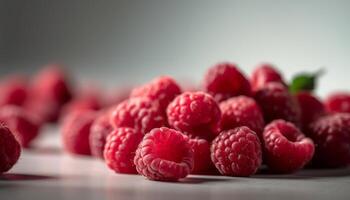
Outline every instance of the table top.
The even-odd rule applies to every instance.
[[[324,170],[306,169],[292,175],[276,175],[263,172],[248,178],[217,176],[202,176],[192,175],[178,182],[162,182],[150,181],[139,175],[126,175],[116,174],[107,168],[103,161],[87,157],[69,155],[62,152],[58,130],[54,128],[50,128],[36,141],[35,148],[23,151],[20,160],[9,172],[0,176],[0,200],[9,199],[13,200],[22,199],[49,199],[53,200],[60,199],[85,199],[116,199],[121,200],[126,199],[130,200],[135,199],[149,200],[164,199],[170,200],[187,199],[237,199],[241,200],[250,199],[282,199],[286,200],[293,199],[350,199],[350,169],[340,169]]]

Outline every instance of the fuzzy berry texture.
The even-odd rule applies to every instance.
[[[219,131],[220,127],[221,112],[217,102],[213,98],[212,96],[206,93],[202,92],[185,92],[174,99],[168,106],[167,111],[168,122],[170,126],[192,137],[198,137],[207,139],[211,139],[215,137]]]
[[[325,115],[326,111],[324,106],[322,102],[316,97],[310,93],[308,92],[300,92],[295,95],[296,97],[301,110],[301,127],[303,131],[306,131],[309,124],[324,115]]]
[[[274,66],[268,63],[262,63],[253,71],[252,76],[250,81],[253,92],[263,87],[268,83],[275,82],[281,83],[281,84],[285,85],[285,83],[281,74]]]
[[[144,138],[138,147],[134,160],[138,173],[146,177],[151,180],[166,181],[175,181],[179,179],[184,178],[192,171],[193,167],[193,152],[188,140],[188,137],[184,135],[180,132],[173,129],[171,129],[164,127],[153,129],[150,133],[146,134]]]
[[[7,126],[12,132],[17,140],[23,148],[24,147],[29,147],[32,141],[38,136],[40,128],[40,126],[33,116],[25,110],[20,107],[16,106],[5,106],[0,109],[0,122]]]
[[[26,100],[28,91],[27,84],[25,79],[19,76],[11,76],[13,77],[9,77],[5,80],[0,82],[0,106],[9,105],[16,105],[21,106]]]
[[[131,97],[147,97],[154,101],[158,101],[160,105],[161,109],[165,110],[168,105],[175,97],[181,93],[181,90],[179,86],[176,82],[175,80],[168,76],[160,76],[150,82],[138,87],[133,89],[131,92]]]
[[[66,151],[72,154],[91,155],[90,144],[89,146],[90,129],[92,124],[97,116],[95,112],[89,111],[84,111],[80,112],[76,112],[72,113],[64,119],[61,130],[63,146]]]
[[[244,96],[236,96],[238,97],[233,97],[220,103],[220,107],[222,115],[221,120],[221,128],[224,130],[232,129],[241,126],[246,126],[248,127],[259,135],[262,133],[264,126],[264,120],[263,115],[260,108],[257,104],[254,99]]]
[[[251,90],[250,83],[242,73],[235,64],[229,63],[220,63],[213,66],[206,72],[203,83],[203,86],[206,92],[210,94],[219,102],[235,96],[242,95],[251,96]]]
[[[109,114],[111,114],[107,111],[102,111],[94,121],[90,129],[89,141],[90,145],[91,153],[94,157],[101,158],[103,159],[103,153],[106,141],[107,136],[111,133],[113,129],[111,123],[110,125]]]
[[[337,113],[326,116],[320,118],[311,124],[308,133],[309,137],[313,139],[316,145],[316,152],[313,164],[320,167],[344,167],[350,164],[350,113]]]
[[[113,170],[117,173],[137,174],[136,168],[134,162],[135,152],[144,135],[142,133],[138,132],[131,128],[117,128],[108,135],[107,140],[104,151],[104,155],[105,161],[108,167]]]
[[[299,126],[300,122],[301,114],[300,107],[295,97],[289,93],[288,89],[282,84],[273,82],[274,83],[269,83],[255,92],[255,98],[263,112],[264,117],[266,124],[276,119],[283,119],[291,122]]]
[[[0,125],[0,174],[6,172],[12,168],[18,160],[20,156],[21,152],[21,148],[19,143],[17,141],[12,133],[8,128],[1,124]]]
[[[198,138],[194,138],[189,140],[189,143],[193,151],[194,165],[191,174],[206,174],[210,173],[210,170],[213,165],[213,164],[210,157],[210,144],[207,140]]]
[[[158,103],[146,97],[141,97],[137,98],[131,98],[126,100],[122,102],[112,109],[111,114],[111,122],[114,128],[126,127],[133,128],[137,131],[145,134],[154,128],[166,126],[166,118],[163,112]]]
[[[220,133],[213,141],[211,147],[211,158],[216,167],[222,175],[233,176],[241,176],[243,177],[252,175],[256,173],[262,162],[262,157],[261,144],[256,133],[247,127],[243,126],[234,129],[226,130]]]
[[[278,173],[291,173],[296,171],[302,168],[312,159],[314,152],[315,147],[313,141],[305,136],[295,125],[289,122],[282,120],[275,120],[266,126],[263,133],[264,149],[267,164],[271,171]]]
[[[350,113],[350,93],[344,92],[337,92],[339,93],[334,93],[328,96],[325,101],[325,105],[328,112],[333,113],[340,113],[338,112]]]

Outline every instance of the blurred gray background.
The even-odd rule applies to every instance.
[[[15,72],[32,73],[48,62],[61,62],[79,79],[94,80],[108,86],[118,85],[126,82],[139,83],[146,81],[160,74],[168,74],[180,79],[191,79],[199,83],[207,67],[221,61],[231,61],[237,63],[246,74],[250,73],[256,64],[263,61],[272,62],[284,72],[287,78],[299,71],[313,71],[325,66],[327,73],[322,79],[318,93],[322,96],[333,90],[349,90],[350,58],[350,1],[344,0],[288,1],[266,0],[231,0],[227,1],[183,0],[104,1],[52,0],[0,0],[0,73],[4,75]]]

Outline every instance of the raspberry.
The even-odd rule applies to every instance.
[[[190,138],[189,143],[193,151],[194,165],[191,174],[207,174],[213,165],[211,161],[210,154],[210,145],[208,141],[204,139],[196,138],[195,139],[191,139]]]
[[[128,127],[133,128],[137,131],[145,134],[154,128],[159,127],[166,125],[166,120],[164,115],[157,102],[155,102],[148,98],[144,97],[137,98],[131,98],[122,102],[112,109],[111,117],[111,121],[112,125],[116,128],[123,127]]]
[[[264,127],[264,121],[262,113],[259,107],[256,103],[254,99],[244,96],[236,96],[238,97],[233,97],[220,103],[220,108],[222,113],[221,122],[221,128],[224,130],[232,129],[241,126],[246,126],[255,132],[259,135],[261,134]]]
[[[90,147],[92,155],[99,158],[103,158],[103,152],[105,145],[107,136],[111,133],[113,129],[111,123],[110,125],[109,114],[111,114],[107,111],[102,111],[99,115],[94,121],[90,129],[90,134],[89,139]]]
[[[185,92],[174,99],[169,105],[167,109],[167,113],[168,121],[170,126],[187,134],[194,137],[199,137],[209,139],[216,136],[220,128],[219,123],[221,115],[220,109],[216,101],[209,95],[203,92]]]
[[[191,148],[187,137],[180,132],[164,127],[152,129],[150,133],[146,134],[144,138],[137,148],[136,154],[134,160],[138,173],[152,180],[167,181],[175,181],[182,178],[186,177],[192,170],[193,166],[193,152]]]
[[[229,63],[220,63],[211,67],[206,73],[204,79],[204,89],[210,94],[218,101],[222,101],[234,96],[241,95],[251,96],[251,89],[249,81],[245,77],[239,70],[235,64]]]
[[[162,109],[165,110],[168,105],[175,97],[181,93],[181,90],[178,84],[171,77],[167,76],[161,76],[157,78],[148,83],[136,88],[131,91],[131,97],[147,97],[151,99],[151,100],[158,101]]]
[[[62,136],[63,146],[66,151],[73,154],[91,155],[91,152],[89,142],[90,128],[92,124],[96,117],[96,113],[92,111],[82,111],[80,112],[76,112],[72,113],[64,119],[62,126]]]
[[[21,106],[25,101],[27,97],[27,88],[26,84],[27,84],[25,79],[19,76],[13,76],[8,78],[0,83],[0,106],[9,105],[16,105]]]
[[[104,151],[104,155],[105,161],[108,167],[118,173],[137,174],[136,168],[134,162],[135,152],[137,148],[143,137],[142,133],[138,132],[131,128],[116,128],[112,133],[108,135],[106,145]]]
[[[274,66],[270,64],[266,63],[262,63],[253,71],[250,83],[253,90],[254,92],[262,87],[264,87],[267,83],[274,82],[278,82],[284,85],[285,85],[285,83],[282,76],[278,70],[274,68]]]
[[[259,167],[261,166],[262,160],[261,144],[255,132],[247,127],[243,126],[238,128],[222,131],[213,141],[211,147],[211,158],[216,167],[221,174],[231,176],[249,176],[255,174]]]
[[[21,151],[20,145],[17,141],[14,136],[8,128],[1,124],[0,125],[0,174],[9,170],[13,167],[19,158]]]
[[[62,119],[70,113],[73,112],[82,111],[86,110],[97,111],[101,108],[101,104],[98,98],[94,96],[82,96],[84,97],[79,97],[75,99],[74,99],[63,106],[61,110],[60,119],[62,118]]]
[[[296,127],[292,123],[282,120],[275,120],[268,124],[265,128],[263,134],[265,155],[267,164],[270,169],[275,172],[282,173],[290,173],[298,170],[302,168],[310,161],[313,156],[314,152],[314,144],[312,140],[304,136],[304,134]]]
[[[300,92],[296,94],[296,97],[301,109],[301,126],[303,131],[307,130],[307,126],[312,122],[318,118],[325,114],[325,110],[324,106],[321,101],[310,93],[308,92]]]
[[[36,138],[39,133],[40,126],[39,125],[34,116],[33,116],[20,107],[16,106],[12,106],[10,105],[8,106],[2,107],[0,110],[0,121],[8,127],[14,135],[15,137],[22,147],[29,147],[32,140]]]
[[[335,113],[341,112],[350,113],[350,93],[344,92],[336,92],[338,93],[334,93],[328,96],[325,101],[325,105],[328,112]]]
[[[273,82],[267,84],[263,87],[256,91],[255,96],[256,100],[263,112],[264,117],[266,124],[276,119],[283,119],[294,123],[299,126],[300,122],[300,116],[301,118],[300,108],[297,101],[294,96],[289,93],[286,87],[279,83]]]
[[[36,116],[39,120],[40,124],[43,124],[47,122],[55,122],[58,120],[60,112],[61,106],[57,102],[51,101],[47,101],[43,98],[38,96],[33,95],[35,94],[30,94],[28,99],[25,103],[23,107],[29,112]]]
[[[308,134],[314,141],[316,145],[316,151],[315,156],[313,162],[314,165],[324,167],[342,167],[350,165],[350,113],[337,113],[326,116],[320,118],[311,124],[309,129]]]

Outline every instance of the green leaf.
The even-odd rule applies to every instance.
[[[294,76],[289,87],[290,92],[295,93],[299,92],[300,91],[309,91],[311,92],[316,88],[317,82],[318,77],[322,75],[324,72],[323,68],[315,73],[301,73]]]

